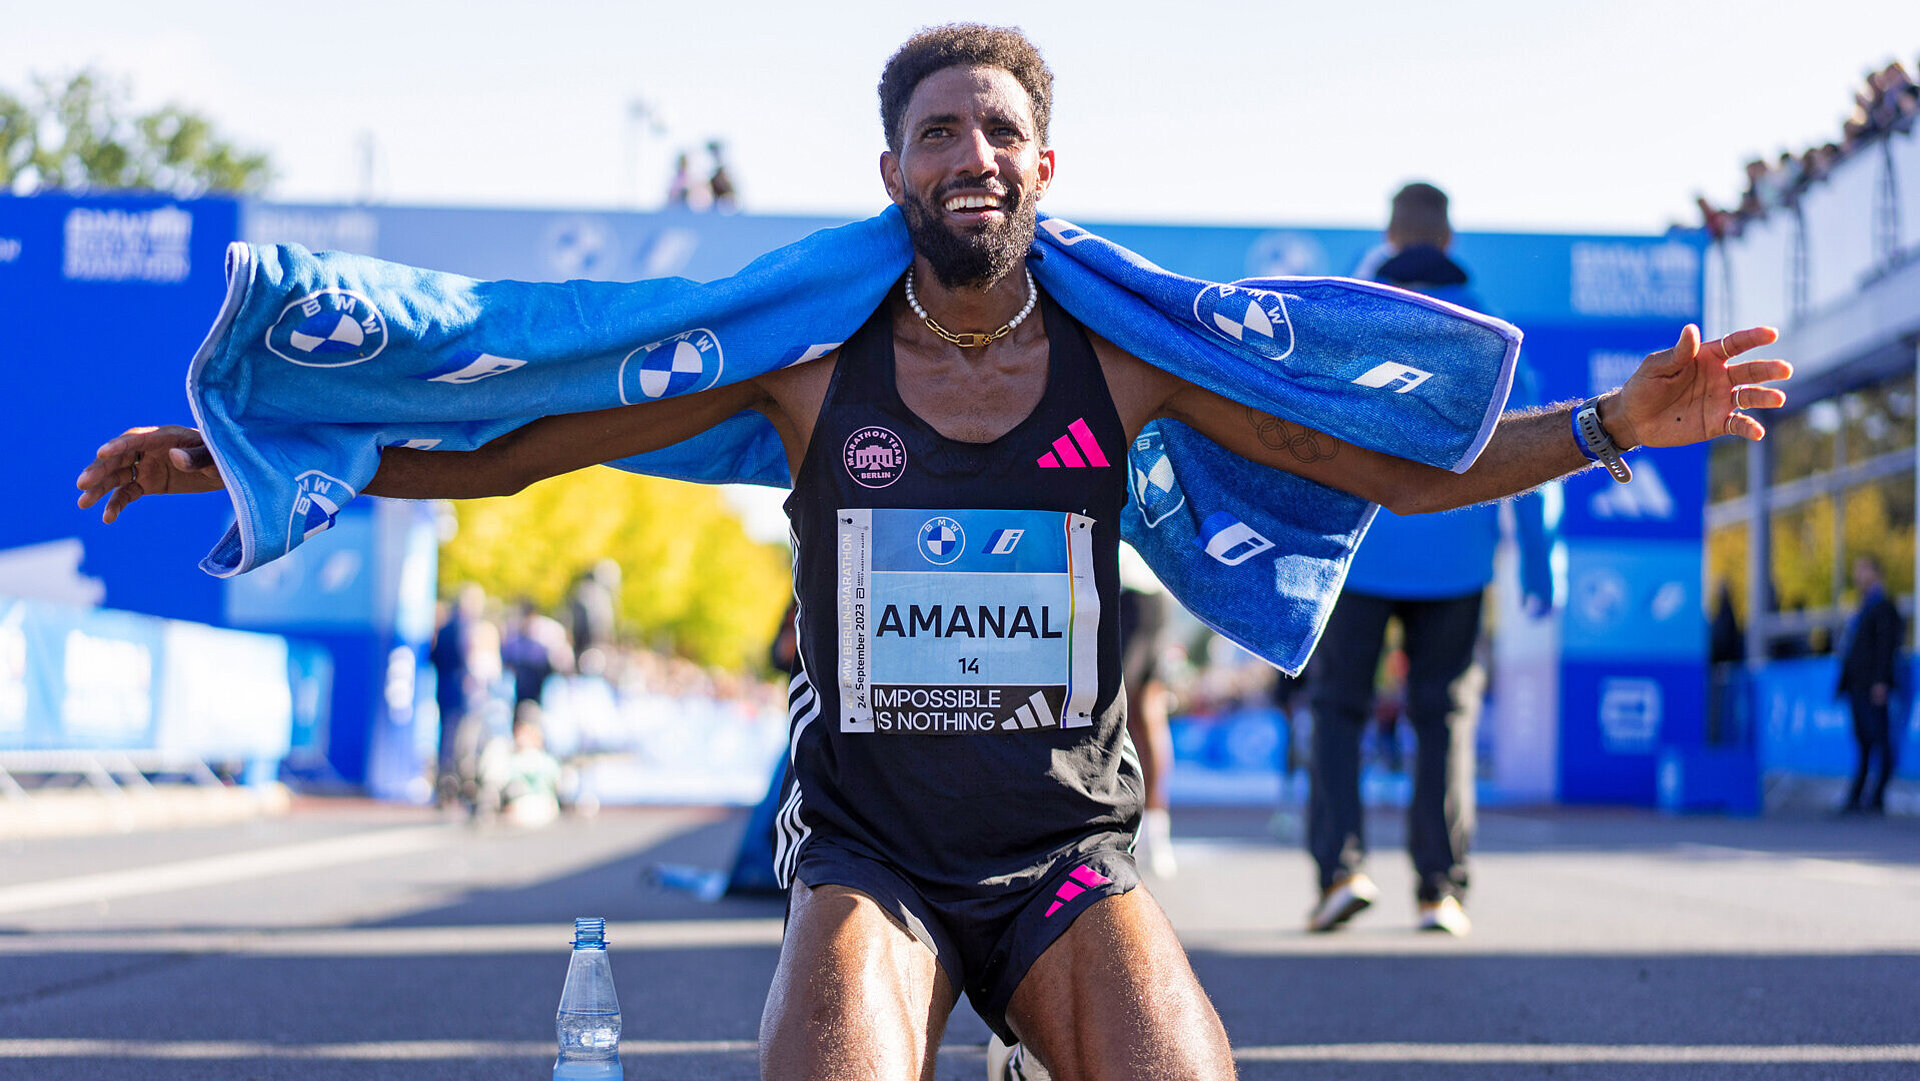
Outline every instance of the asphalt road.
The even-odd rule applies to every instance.
[[[777,899],[700,900],[642,884],[655,861],[724,865],[741,825],[737,811],[621,808],[531,834],[476,828],[422,810],[303,800],[289,814],[237,824],[84,837],[0,840],[0,1078],[122,1079],[279,1078],[546,1079],[553,1055],[553,1021],[574,915],[605,915],[625,1021],[624,1061],[629,1079],[753,1078],[759,1006],[777,955],[781,908]],[[1462,940],[1414,934],[1411,878],[1392,817],[1377,816],[1375,874],[1387,896],[1348,931],[1324,937],[1299,932],[1313,884],[1288,818],[1260,809],[1176,809],[1178,876],[1150,886],[1169,911],[1232,1036],[1243,1079],[1920,1078],[1920,821],[1730,820],[1607,811],[1506,812],[1484,816],[1471,909],[1476,933]],[[971,1081],[983,1075],[984,1026],[962,1006],[949,1029],[938,1076]]]

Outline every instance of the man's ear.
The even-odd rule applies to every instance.
[[[1036,200],[1044,195],[1049,188],[1054,175],[1056,164],[1055,151],[1051,148],[1039,150],[1037,168],[1038,184],[1035,196]]]
[[[883,184],[891,202],[896,205],[905,205],[905,185],[901,172],[898,157],[890,149],[880,154],[879,165]]]

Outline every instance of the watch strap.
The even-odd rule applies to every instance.
[[[1572,417],[1573,433],[1580,450],[1589,460],[1601,462],[1615,482],[1624,484],[1631,480],[1632,473],[1617,445],[1606,431],[1599,418],[1599,398],[1595,397],[1584,402],[1574,410]]]

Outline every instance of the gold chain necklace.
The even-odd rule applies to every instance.
[[[960,348],[981,348],[1008,335],[1027,318],[1033,309],[1037,300],[1037,289],[1030,269],[1025,271],[1029,293],[1025,306],[1007,323],[997,330],[990,333],[969,333],[957,334],[948,330],[935,321],[918,302],[913,285],[913,270],[910,266],[905,279],[906,297],[913,312],[922,319],[926,326],[942,339]]]

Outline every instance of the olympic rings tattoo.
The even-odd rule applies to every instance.
[[[1308,464],[1333,459],[1337,453],[1337,443],[1321,433],[1292,424],[1281,419],[1261,412],[1249,406],[1245,407],[1248,422],[1263,445],[1275,451],[1285,450],[1297,461]]]

